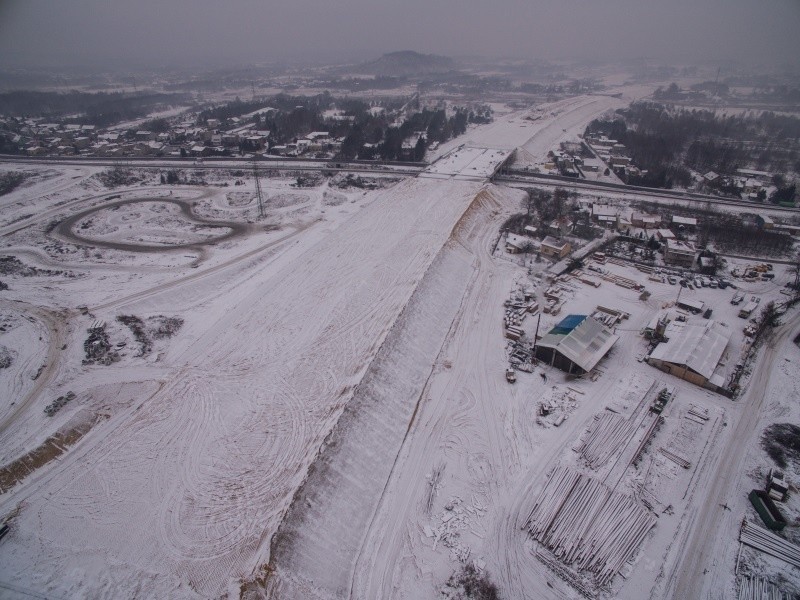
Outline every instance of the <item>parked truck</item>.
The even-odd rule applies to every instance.
[[[750,301],[741,308],[738,315],[741,318],[749,318],[759,305],[755,301]]]

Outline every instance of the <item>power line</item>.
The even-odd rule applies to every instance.
[[[253,175],[255,182],[256,194],[258,205],[259,215],[259,219],[263,219],[264,217],[263,196],[259,178],[258,169],[258,165],[256,160],[254,157],[253,164]]]

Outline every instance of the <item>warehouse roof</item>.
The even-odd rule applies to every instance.
[[[729,335],[713,320],[701,322],[687,323],[672,322],[665,333],[669,341],[660,343],[650,354],[650,358],[685,366],[706,378],[711,378],[724,352],[729,340]]]
[[[586,372],[592,370],[619,338],[603,325],[593,318],[580,315],[570,315],[565,319],[539,342],[540,346],[553,348]],[[570,331],[566,334],[561,332],[566,330]],[[562,323],[566,326],[561,328]],[[577,325],[573,324],[579,320]]]
[[[562,335],[566,335],[576,328],[586,317],[586,315],[569,315],[556,325],[549,333]]]

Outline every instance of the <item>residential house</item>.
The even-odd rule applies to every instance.
[[[685,217],[674,215],[672,218],[672,223],[673,227],[678,227],[679,229],[683,229],[692,230],[697,227],[698,222],[696,218],[690,217]]]
[[[657,215],[642,213],[638,213],[634,212],[631,216],[631,223],[634,227],[638,227],[647,229],[649,228],[660,227],[661,223],[661,217]]]
[[[551,236],[547,236],[541,243],[540,249],[540,253],[545,256],[556,259],[561,259],[568,255],[571,251],[571,246],[569,242],[563,241],[555,238]]]
[[[688,267],[692,267],[695,261],[696,251],[694,245],[688,242],[669,239],[665,241],[664,258],[665,263]]]
[[[530,238],[511,233],[507,233],[506,238],[506,252],[513,254],[521,253],[534,246],[534,241]]]
[[[775,222],[769,215],[763,214],[757,214],[756,217],[756,222],[757,226],[761,229],[773,229],[775,226]]]
[[[553,235],[558,237],[569,234],[573,229],[574,224],[568,217],[562,216],[550,223],[548,227],[548,232]]]
[[[656,236],[659,241],[664,242],[668,240],[675,240],[676,238],[675,234],[671,230],[667,229],[658,229],[656,232]]]

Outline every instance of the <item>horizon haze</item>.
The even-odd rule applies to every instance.
[[[128,67],[230,66],[246,63],[283,62],[353,62],[374,59],[382,53],[406,49],[448,56],[516,57],[527,59],[592,59],[610,61],[644,58],[685,63],[734,60],[748,65],[797,66],[800,53],[800,4],[794,0],[775,0],[767,6],[756,0],[708,0],[700,5],[684,0],[667,3],[654,0],[610,0],[604,3],[570,0],[556,4],[538,1],[506,0],[491,5],[440,0],[434,3],[412,0],[401,5],[352,0],[330,3],[301,0],[289,4],[273,5],[249,0],[221,3],[205,0],[160,2],[110,3],[93,0],[79,0],[67,3],[48,0],[9,0],[0,5],[0,64],[5,67],[74,67],[97,68]]]

